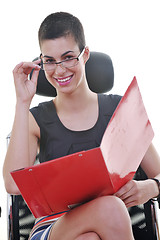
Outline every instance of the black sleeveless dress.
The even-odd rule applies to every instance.
[[[40,163],[71,154],[77,152],[94,148],[100,146],[101,140],[105,130],[110,120],[112,115],[116,108],[121,98],[120,96],[116,95],[112,95],[98,94],[99,115],[96,124],[91,128],[87,130],[81,131],[73,131],[65,127],[60,120],[56,112],[55,106],[52,100],[47,102],[40,103],[37,107],[35,107],[30,110],[40,128],[40,148],[39,159]]]

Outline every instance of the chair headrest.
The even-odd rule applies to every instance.
[[[86,76],[89,88],[94,92],[97,93],[103,93],[107,92],[112,89],[114,82],[114,73],[112,61],[110,57],[106,54],[99,52],[90,52],[90,57],[86,64]],[[38,80],[37,86],[37,90],[36,94],[44,96],[54,97],[57,95],[56,90],[48,81],[45,76],[44,70],[40,70]]]

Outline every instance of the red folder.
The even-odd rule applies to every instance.
[[[67,210],[77,205],[101,196],[113,194],[126,183],[133,178],[134,175],[153,138],[154,134],[144,106],[137,82],[136,78],[134,78],[116,109],[105,131],[100,147],[85,151],[80,152],[63,157],[44,163],[27,168],[12,172],[11,174],[17,185],[22,195],[29,207],[35,218]]]

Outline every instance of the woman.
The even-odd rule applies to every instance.
[[[82,25],[78,19],[70,14],[61,12],[49,15],[42,23],[39,30],[39,41],[41,52],[41,59],[34,62],[23,62],[17,65],[13,72],[17,99],[16,106],[15,117],[9,146],[4,164],[4,180],[7,191],[12,194],[20,194],[10,175],[13,170],[33,165],[37,154],[37,149],[40,148],[40,163],[78,151],[96,147],[100,144],[102,136],[112,114],[108,118],[104,118],[105,111],[108,111],[107,104],[109,104],[110,112],[113,113],[120,100],[120,96],[114,95],[98,95],[90,91],[87,84],[85,73],[85,64],[89,57],[89,50],[85,43],[85,39]],[[47,216],[42,219],[37,219],[36,223],[30,235],[30,239],[69,240],[104,240],[108,239],[113,240],[119,239],[130,240],[134,239],[130,220],[127,208],[139,204],[144,203],[159,194],[159,190],[156,181],[149,179],[145,181],[130,181],[113,196],[106,196],[98,198],[60,215]],[[51,101],[40,104],[39,106],[29,110],[32,99],[36,91],[37,78],[39,73],[41,60],[42,62],[42,67],[48,80],[57,90],[57,97]],[[151,144],[143,160],[141,165],[149,178],[155,178],[160,179],[160,160],[158,155],[152,144]],[[28,80],[28,75],[34,67],[34,70],[31,81]],[[98,138],[98,142],[94,141]]]

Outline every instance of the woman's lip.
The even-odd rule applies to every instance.
[[[72,79],[73,75],[70,76],[61,78],[55,78],[57,82],[61,85],[65,85],[69,83],[70,83],[71,79]]]

